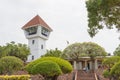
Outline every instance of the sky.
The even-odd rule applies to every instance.
[[[20,28],[23,26],[30,20],[35,16],[38,15],[53,29],[53,32],[51,32],[50,36],[46,43],[47,49],[53,49],[57,48],[61,50],[62,50],[68,46],[70,44],[72,44],[76,42],[81,42],[79,43],[86,42],[94,42],[98,44],[104,48],[108,53],[112,53],[120,43],[120,41],[118,38],[120,35],[115,29],[111,30],[105,29],[100,31],[95,37],[91,38],[87,32],[88,24],[87,20],[88,20],[87,16],[87,12],[85,2],[85,0],[0,0],[0,23],[1,27],[0,32],[0,45],[4,45],[9,42],[14,41],[17,43],[23,43],[27,44],[28,42],[29,41],[25,38],[23,30]],[[67,44],[67,41],[69,41],[69,44]]]

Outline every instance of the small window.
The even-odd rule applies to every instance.
[[[41,45],[41,49],[43,49],[43,45]]]
[[[34,60],[34,56],[32,56],[32,60]]]
[[[36,43],[35,42],[35,40],[32,40],[32,44]]]

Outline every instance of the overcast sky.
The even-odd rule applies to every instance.
[[[107,52],[112,53],[118,45],[120,43],[120,39],[119,41],[118,38],[120,35],[120,33],[117,33],[115,29],[113,30],[109,30],[105,29],[99,32],[94,38],[90,38],[89,34],[87,32],[87,23],[88,25],[87,18],[87,13],[85,5],[85,0],[0,0],[0,27],[1,25],[0,34],[0,45],[6,45],[4,44],[13,41],[21,43],[26,43],[27,45],[27,40],[24,35],[23,30],[22,32],[21,27],[25,24],[31,19],[38,14],[53,30],[46,45],[47,45],[47,49],[52,49],[57,48],[61,50],[63,50],[66,46],[67,48],[67,42],[65,41],[69,41],[70,44],[77,42],[87,42],[91,41],[96,43],[103,47],[104,47]]]

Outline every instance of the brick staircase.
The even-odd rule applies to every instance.
[[[73,71],[72,73],[60,75],[57,80],[73,80]]]
[[[95,77],[95,76],[94,72],[89,72],[91,71],[87,72],[80,70],[79,72],[78,70],[77,76],[77,80],[96,80]]]
[[[104,78],[103,75],[103,71],[106,69],[102,68],[98,68],[100,69],[95,70],[95,72],[97,76],[99,79],[100,80],[110,80],[108,78]]]

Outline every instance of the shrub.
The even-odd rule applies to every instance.
[[[0,80],[29,80],[30,76],[31,75],[12,75],[10,76],[6,75],[4,76],[0,76]]]
[[[47,77],[56,76],[62,74],[62,72],[58,64],[54,62],[50,61],[43,61],[41,62],[40,62],[34,66],[33,66],[32,70],[32,74],[40,74],[44,76],[48,75],[47,76]]]
[[[20,59],[16,57],[10,56],[5,56],[7,57],[2,57],[0,60],[0,73],[3,74],[11,74],[15,71],[20,70],[23,66],[23,61]]]
[[[33,61],[26,66],[25,69],[31,74],[32,73],[32,69],[34,66],[35,65],[39,63],[40,62],[49,60],[50,61],[54,62],[58,64],[62,72],[62,73],[67,74],[65,73],[70,73],[72,70],[73,69],[70,63],[67,61],[63,59],[54,57],[43,57],[38,59],[34,61]],[[49,67],[49,66],[48,65],[48,67]]]
[[[117,78],[120,79],[120,61],[114,65],[111,69],[110,73],[112,76]],[[117,79],[116,78],[116,80],[117,80]]]
[[[105,78],[109,78],[110,76],[110,71],[108,70],[104,70],[103,75]]]

